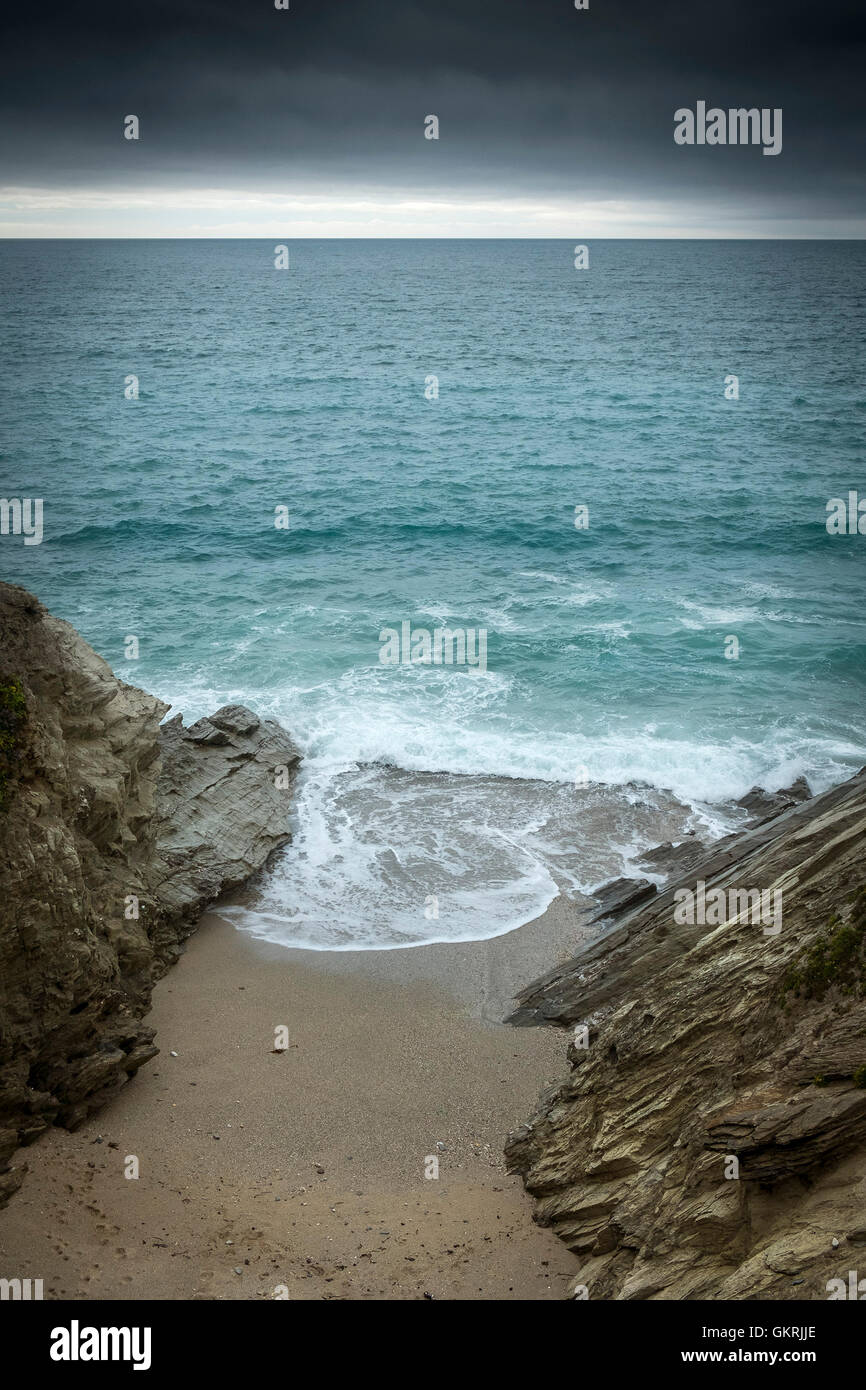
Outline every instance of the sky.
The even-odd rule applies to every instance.
[[[866,228],[863,79],[866,63],[866,5],[856,0],[594,0],[579,11],[572,0],[290,0],[286,10],[268,0],[21,1],[3,26],[0,68],[0,237],[383,237],[496,236],[533,237],[862,237]],[[769,158],[755,145],[680,145],[674,141],[675,111],[708,107],[782,108],[783,150]],[[123,138],[128,115],[139,118],[139,139]],[[426,117],[438,117],[439,139],[425,139]]]

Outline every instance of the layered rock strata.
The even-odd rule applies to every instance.
[[[523,992],[512,1020],[516,1024],[550,1023],[573,1029],[570,1079],[546,1093],[535,1116],[508,1139],[507,1159],[537,1199],[537,1220],[552,1227],[582,1261],[576,1283],[594,1299],[827,1299],[827,1282],[866,1264],[866,768],[849,781],[727,841],[644,904],[611,921],[603,938]],[[766,905],[782,904],[778,926],[771,912],[756,921],[755,899],[738,896],[739,890],[764,890]],[[723,890],[725,909],[700,922],[696,903],[710,901],[715,888]]]

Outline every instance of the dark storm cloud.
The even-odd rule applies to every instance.
[[[733,194],[820,200],[826,212],[861,207],[864,122],[859,95],[864,60],[864,27],[858,0],[814,4],[799,0],[660,0],[590,0],[590,11],[577,12],[571,0],[439,0],[292,0],[289,12],[276,11],[271,0],[191,0],[135,4],[29,4],[7,27],[0,113],[3,182],[28,185],[124,187],[146,175],[150,184],[291,185],[297,178],[445,188],[470,187],[618,196]],[[673,145],[673,110],[702,98],[717,106],[783,107],[785,148],[780,159],[762,159],[759,149],[684,149]],[[121,139],[122,117],[129,112],[140,116],[143,136],[136,146]],[[432,112],[441,118],[440,142],[422,139],[423,117]]]

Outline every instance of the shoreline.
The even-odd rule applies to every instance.
[[[180,960],[157,984],[148,1023],[156,1027],[160,1053],[110,1103],[73,1133],[53,1128],[21,1157],[31,1169],[0,1218],[5,1263],[25,1277],[43,1278],[46,1298],[250,1299],[561,1299],[578,1263],[552,1232],[536,1225],[521,1180],[504,1173],[505,1135],[534,1110],[540,1092],[564,1073],[567,1036],[547,1028],[515,1028],[500,1022],[518,989],[574,952],[581,913],[559,897],[540,918],[502,937],[397,950],[323,953],[268,945],[206,912]],[[140,1177],[127,1180],[122,1173],[129,1154],[138,1158]],[[288,1027],[289,1048],[275,1053],[275,1027]],[[424,1177],[432,1157],[439,1161],[439,1178]]]
[[[532,980],[574,956],[579,949],[599,933],[587,925],[599,909],[594,899],[585,898],[579,903],[560,893],[535,918],[496,936],[466,940],[424,942],[398,946],[330,949],[282,945],[239,928],[214,905],[202,916],[200,927],[213,920],[251,943],[251,949],[262,959],[279,967],[281,963],[303,971],[306,967],[342,979],[357,977],[404,987],[427,986],[440,989],[446,998],[466,1011],[469,1016],[493,1023],[503,1023],[514,997]],[[241,894],[233,894],[231,901],[236,902]]]

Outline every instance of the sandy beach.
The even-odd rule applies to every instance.
[[[577,1263],[556,1237],[532,1222],[532,1205],[518,1180],[505,1174],[501,1148],[507,1131],[530,1116],[539,1091],[566,1075],[565,1035],[544,1029],[516,1029],[500,1023],[516,990],[573,951],[578,935],[578,911],[560,899],[537,922],[494,940],[391,951],[329,953],[289,950],[261,944],[212,913],[204,918],[181,960],[156,987],[151,1015],[161,1054],[75,1134],[55,1129],[19,1156],[31,1170],[0,1219],[4,1268],[44,1281],[45,1298],[212,1299],[559,1299]],[[123,1176],[129,1155],[138,1158],[139,1178]],[[278,1027],[288,1028],[289,1047],[274,1050]]]

